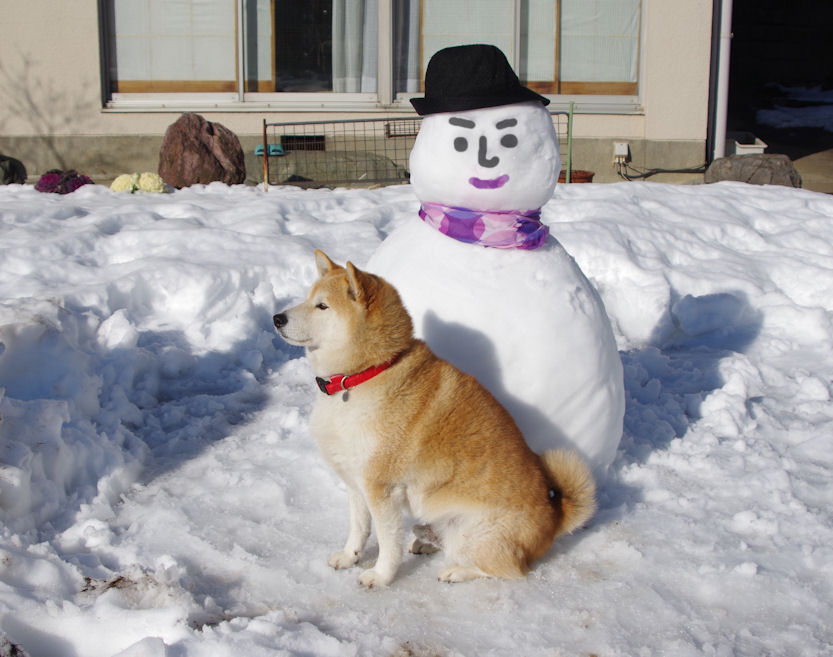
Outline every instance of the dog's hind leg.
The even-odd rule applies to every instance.
[[[350,528],[347,540],[343,549],[332,554],[328,561],[329,565],[336,569],[340,569],[352,567],[358,562],[359,556],[365,545],[370,533],[371,523],[371,516],[363,495],[359,490],[348,486]]]
[[[451,565],[440,570],[437,577],[439,581],[453,583],[457,583],[479,578],[491,577],[492,576],[478,568],[459,565]]]
[[[434,554],[442,549],[440,537],[429,524],[422,525],[418,524],[412,527],[415,538],[409,551],[414,554],[425,555]]]
[[[438,580],[448,582],[462,582],[477,578],[492,577],[511,579],[523,577],[528,570],[524,549],[516,543],[512,527],[504,525],[500,518],[481,516],[480,518],[470,517],[461,522],[451,522],[446,527],[446,531],[442,534],[448,565],[438,572]]]

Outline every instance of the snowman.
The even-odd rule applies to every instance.
[[[411,185],[421,205],[418,216],[395,229],[373,254],[366,268],[395,284],[414,322],[415,331],[438,355],[476,377],[510,411],[534,451],[571,446],[586,458],[597,475],[602,475],[613,460],[621,438],[624,407],[623,373],[611,326],[600,297],[575,262],[541,220],[541,208],[551,199],[561,165],[557,138],[545,98],[521,85],[502,52],[497,47],[477,44],[447,48],[433,55],[426,70],[424,97],[411,99],[416,111],[424,117],[410,156]]]

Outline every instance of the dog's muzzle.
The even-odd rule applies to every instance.
[[[285,313],[281,313],[273,316],[273,322],[276,328],[276,329],[280,329],[285,326],[288,322],[288,318]]]

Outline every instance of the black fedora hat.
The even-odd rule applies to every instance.
[[[437,51],[429,60],[425,77],[425,96],[410,101],[418,114],[423,115],[445,112],[457,112],[536,100],[547,106],[549,100],[521,84],[502,51],[493,45],[481,44],[471,44],[450,47]]]

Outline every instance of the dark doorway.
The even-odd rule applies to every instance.
[[[774,125],[764,120],[760,112],[778,107],[813,105],[812,94],[797,94],[790,90],[799,87],[833,90],[833,2],[826,0],[733,0],[730,86],[727,131],[751,132],[768,144],[767,153],[784,153],[794,160],[810,154],[833,148],[833,133],[821,127]]]

